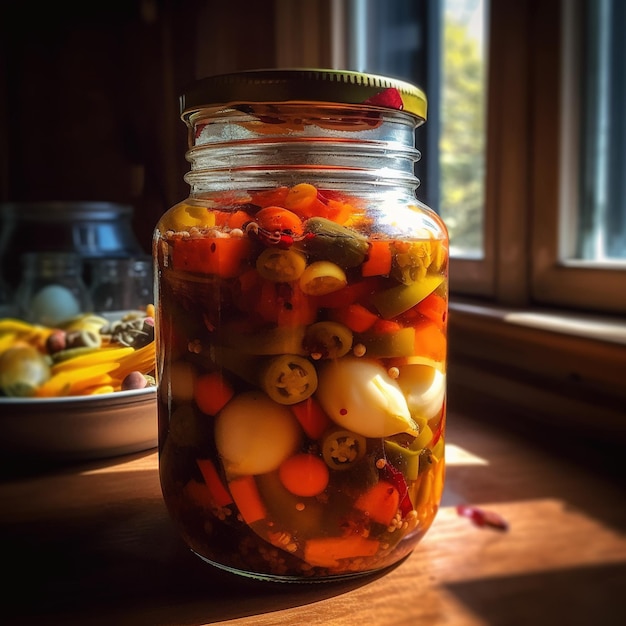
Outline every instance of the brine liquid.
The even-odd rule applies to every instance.
[[[223,567],[257,577],[284,580],[321,579],[371,572],[396,563],[413,549],[436,516],[444,481],[447,282],[447,241],[437,233],[422,229],[415,238],[384,236],[354,216],[347,199],[334,199],[336,212],[311,217],[268,194],[222,211],[180,204],[166,218],[156,248],[160,268],[157,294],[160,474],[164,499],[186,542],[200,556]]]

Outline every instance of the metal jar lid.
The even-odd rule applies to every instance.
[[[211,76],[196,82],[180,98],[181,117],[186,120],[199,110],[209,107],[221,107],[238,104],[300,102],[336,104],[358,104],[377,108],[403,110],[425,121],[427,112],[427,100],[423,91],[413,84],[398,79],[360,72],[324,69],[259,69]]]

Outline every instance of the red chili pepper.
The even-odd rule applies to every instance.
[[[504,531],[508,530],[509,526],[505,519],[495,512],[468,505],[458,505],[456,508],[458,515],[469,518],[476,526],[483,527],[487,526],[488,527]]]
[[[403,517],[413,509],[413,505],[410,499],[408,491],[408,486],[402,472],[397,469],[387,462],[380,471],[382,478],[392,484],[397,490],[400,495],[400,501],[399,505],[401,513]]]

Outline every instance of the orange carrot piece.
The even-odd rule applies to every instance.
[[[305,400],[296,404],[291,405],[290,408],[299,422],[306,435],[313,440],[319,439],[331,424],[331,420],[315,399],[311,396]]]
[[[403,328],[402,325],[397,322],[389,320],[378,319],[372,327],[372,331],[376,333],[395,333],[399,331]]]
[[[289,231],[295,235],[300,235],[303,231],[303,227],[301,218],[293,212],[287,209],[277,206],[269,206],[262,209],[255,214],[254,218],[260,227],[271,232],[280,231]]]
[[[362,305],[357,303],[352,303],[345,307],[332,310],[330,316],[332,320],[341,323],[349,328],[353,331],[359,333],[364,332],[371,328],[380,318],[375,314]]]
[[[217,414],[230,400],[234,394],[234,390],[232,386],[223,376],[220,372],[209,372],[198,377],[194,383],[194,399],[198,407],[203,413],[213,416]]]
[[[200,470],[213,501],[216,506],[225,506],[233,502],[231,495],[224,485],[212,461],[208,459],[197,459],[196,462]]]
[[[361,267],[362,271],[362,276],[366,277],[371,276],[388,276],[391,270],[392,262],[392,254],[389,242],[375,240],[370,242],[370,247],[366,258]]]
[[[320,457],[307,453],[303,453],[293,455],[285,460],[280,466],[278,472],[280,480],[283,485],[288,491],[297,496],[310,497],[318,495],[326,489],[329,481],[329,470],[327,465]]]
[[[386,481],[380,481],[356,499],[355,508],[367,514],[371,520],[387,526],[390,525],[399,507],[400,497],[398,490],[390,483]]]
[[[355,211],[354,207],[348,203],[332,199],[327,200],[327,207],[324,216],[339,224],[344,224]]]
[[[444,326],[446,321],[447,309],[446,300],[441,296],[435,293],[431,293],[414,307],[417,311],[435,323],[440,327]]]
[[[243,225],[252,220],[251,215],[245,211],[239,210],[235,211],[216,211],[215,214],[216,226],[226,226],[231,229],[236,228],[241,228]]]
[[[349,535],[344,537],[323,537],[310,539],[305,542],[304,549],[304,560],[313,566],[330,567],[336,567],[340,559],[374,556],[380,547],[380,541],[366,538],[359,535]]]
[[[326,205],[318,199],[318,191],[316,187],[308,183],[300,183],[291,188],[287,194],[284,203],[285,207],[302,217],[324,216],[326,209]]]
[[[253,475],[245,475],[229,481],[229,489],[233,499],[244,521],[249,525],[255,522],[266,518],[267,514],[265,506],[262,501]]]
[[[289,191],[289,187],[285,186],[281,186],[273,189],[258,191],[251,194],[250,203],[262,207],[273,206],[271,205],[284,206],[285,199]]]
[[[427,320],[422,323],[415,326],[415,354],[426,356],[436,361],[444,361],[446,356],[447,344],[446,335],[438,325],[430,320]]]
[[[225,278],[231,278],[236,276],[240,273],[243,262],[251,252],[252,248],[251,241],[246,237],[230,237],[226,238],[213,238],[181,239],[172,243],[172,264],[175,269],[215,275]]]
[[[340,308],[356,302],[362,303],[366,303],[370,298],[374,294],[380,289],[380,285],[381,279],[374,277],[368,277],[338,290],[322,296],[314,296],[318,307],[325,308]]]

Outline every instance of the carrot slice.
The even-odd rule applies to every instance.
[[[377,319],[372,329],[373,332],[382,334],[389,333],[396,333],[404,327],[400,323],[390,320]]]
[[[364,332],[371,328],[379,319],[379,317],[362,305],[357,303],[353,303],[339,309],[331,310],[330,315],[331,319],[344,325],[353,331],[359,333]]]
[[[280,466],[278,471],[280,480],[284,487],[290,492],[295,495],[305,497],[310,497],[318,495],[326,489],[329,481],[329,469],[325,462],[319,457],[309,453],[302,453],[293,455],[285,460]]]
[[[306,435],[310,438],[315,440],[320,438],[332,422],[316,400],[312,396],[299,403],[290,406],[290,408],[298,420]]]
[[[254,476],[250,475],[245,475],[229,481],[229,489],[233,499],[244,521],[249,525],[255,522],[266,518],[267,514],[265,506],[261,499],[255,480]]]
[[[202,375],[197,378],[194,383],[194,399],[200,410],[204,413],[208,415],[214,416],[227,404],[234,394],[234,390],[231,384],[218,372],[211,372]]]
[[[321,215],[339,224],[344,224],[355,211],[354,207],[348,203],[332,199],[328,199],[327,202],[326,211]]]
[[[427,317],[441,327],[443,327],[446,321],[447,309],[446,300],[440,295],[435,293],[431,293],[415,307],[421,314]]]
[[[318,307],[331,309],[344,307],[356,302],[366,304],[372,296],[379,290],[381,279],[374,277],[369,277],[352,284],[350,284],[343,288],[325,295],[315,296],[315,300]]]
[[[284,206],[285,199],[289,191],[289,187],[285,186],[275,188],[251,193],[251,203],[261,207],[265,207],[275,205],[280,206]]]
[[[338,561],[342,559],[360,557],[374,556],[380,547],[380,541],[366,538],[359,535],[349,535],[345,537],[323,537],[311,539],[305,542],[304,551],[304,560],[310,564],[315,566],[328,567],[335,567],[339,565]]]
[[[318,191],[316,187],[308,183],[300,183],[291,188],[286,196],[284,203],[285,207],[302,217],[307,218],[317,216],[326,216],[327,208],[325,204],[318,198]]]
[[[392,262],[392,251],[389,242],[375,240],[370,242],[370,247],[366,258],[361,267],[362,271],[362,276],[388,276],[391,270]]]
[[[398,509],[400,500],[400,495],[397,489],[390,483],[386,481],[380,481],[356,499],[355,508],[365,513],[372,520],[386,526],[390,525]]]
[[[232,229],[241,227],[252,219],[251,215],[245,211],[238,210],[236,211],[225,211],[215,212],[215,216],[216,225]]]
[[[444,361],[446,354],[447,342],[445,334],[437,324],[429,320],[427,320],[422,323],[415,326],[415,354],[426,356],[436,361]]]
[[[300,235],[303,231],[303,227],[301,218],[293,212],[287,209],[277,206],[268,206],[257,212],[254,217],[260,227],[271,232],[280,231],[289,231],[295,235]]]
[[[172,264],[174,269],[215,275],[225,278],[231,278],[237,276],[241,271],[242,264],[251,252],[252,248],[251,240],[244,237],[229,237],[225,238],[212,238],[182,239],[172,242]]]
[[[224,485],[212,461],[208,459],[197,459],[196,462],[201,472],[210,495],[214,504],[220,507],[230,505],[233,501],[231,495]]]

